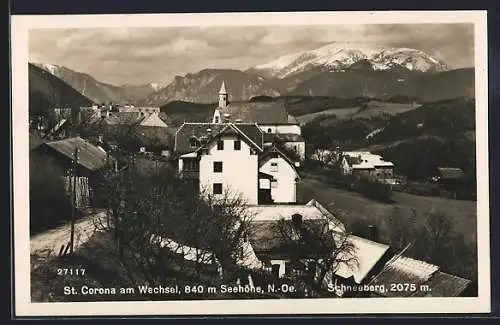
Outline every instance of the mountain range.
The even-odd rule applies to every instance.
[[[248,100],[255,96],[264,95],[273,97],[302,95],[311,96],[326,96],[342,98],[363,97],[380,98],[398,96],[406,96],[425,101],[432,101],[466,96],[474,97],[474,68],[452,69],[445,63],[419,50],[403,48],[359,47],[333,43],[314,50],[290,54],[267,63],[257,65],[244,71],[232,69],[206,69],[173,78],[172,82],[164,87],[160,84],[130,85],[115,86],[97,80],[90,75],[52,64],[36,64],[42,69],[51,73],[94,102],[132,103],[147,106],[162,106],[173,101],[208,103],[216,102],[220,84],[225,81],[230,101]]]
[[[93,104],[93,101],[84,96],[65,82],[43,69],[42,69],[35,65],[29,63],[28,67],[29,85],[29,111],[33,114],[38,114],[56,107],[72,107],[89,106]]]
[[[44,63],[35,63],[36,66],[49,72],[65,82],[78,91],[86,97],[97,103],[111,102],[121,104],[134,103],[139,100],[158,90],[158,84],[153,83],[141,85],[125,85],[117,86],[99,81],[90,75],[85,73],[74,71],[64,66]]]
[[[366,47],[366,46],[353,47],[349,44],[333,43],[322,47],[312,50],[286,55],[270,62],[252,67],[248,71],[256,72],[267,77],[276,77],[282,79],[310,70],[317,67],[331,71],[344,71],[359,61],[365,61],[369,63],[372,70],[390,70],[396,67],[401,67],[412,71],[431,72],[437,72],[449,70],[449,67],[443,62],[417,49],[401,48]]]

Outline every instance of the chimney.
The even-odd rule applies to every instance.
[[[300,228],[302,225],[303,218],[302,215],[298,214],[293,214],[292,217],[292,223],[295,228]]]
[[[373,225],[369,225],[368,228],[369,238],[372,242],[373,241],[377,242],[379,239],[378,229],[377,226]]]

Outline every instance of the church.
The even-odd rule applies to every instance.
[[[226,193],[241,195],[248,204],[296,203],[296,185],[300,178],[297,170],[305,155],[305,144],[301,134],[300,126],[294,118],[287,113],[285,106],[270,102],[245,102],[231,103],[224,81],[219,92],[219,106],[215,109],[211,123],[185,123],[176,131],[174,145],[174,155],[178,160],[179,173],[184,177],[198,182],[200,191],[214,195],[222,195]]]
[[[300,125],[294,116],[288,114],[286,106],[280,101],[261,102],[259,101],[235,102],[230,102],[228,92],[226,88],[225,82],[222,82],[219,92],[219,103],[213,114],[212,123],[216,124],[232,122],[233,123],[255,123],[261,129],[264,134],[264,142],[266,146],[271,144],[276,141],[280,142],[286,147],[297,154],[302,162],[305,158],[305,142],[301,134],[301,129]]]

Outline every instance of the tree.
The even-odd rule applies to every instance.
[[[432,210],[425,215],[424,222],[417,231],[417,237],[418,239],[415,244],[414,253],[419,257],[446,268],[453,260],[451,253],[453,249],[455,239],[454,227],[449,217],[445,213],[437,212]]]
[[[313,153],[312,158],[320,162],[322,166],[325,166],[337,163],[337,155],[335,151],[320,148],[316,148]]]
[[[359,265],[354,246],[350,239],[350,234],[346,232],[344,226],[338,220],[334,220],[325,215],[322,219],[305,220],[299,215],[294,215],[291,220],[280,219],[275,225],[275,230],[281,240],[281,248],[288,252],[293,270],[287,277],[294,283],[296,288],[304,288],[303,294],[308,294],[316,295],[323,290],[325,282],[331,281],[334,277],[335,272],[343,265],[350,268]],[[300,271],[304,269],[308,269],[306,273]]]
[[[390,242],[394,248],[401,249],[408,244],[413,242],[417,239],[416,236],[417,229],[416,228],[416,221],[417,213],[415,209],[411,209],[410,213],[408,216],[403,209],[398,206],[395,206],[392,213],[389,218],[389,222]]]
[[[147,171],[140,169],[133,161],[119,173],[111,176],[105,190],[111,218],[108,225],[101,224],[99,228],[113,232],[117,248],[115,254],[127,271],[130,279],[134,284],[144,281],[152,285],[163,285],[170,282],[195,281],[199,283],[221,281],[220,275],[226,281],[233,279],[239,267],[246,238],[251,230],[250,218],[246,211],[243,201],[237,197],[227,196],[217,197],[200,195],[196,186],[184,179],[178,177],[177,173],[171,167],[167,166]]]

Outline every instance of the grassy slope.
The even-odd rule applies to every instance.
[[[379,226],[382,241],[388,242],[389,235],[388,230],[388,218],[391,214],[395,206],[399,207],[409,216],[412,208],[416,210],[420,221],[423,215],[433,209],[437,212],[444,212],[454,220],[456,229],[470,245],[475,245],[477,240],[476,231],[476,202],[445,199],[446,198],[417,196],[404,193],[394,192],[393,195],[394,204],[389,204],[379,203],[366,198],[357,193],[347,191],[334,188],[323,182],[309,178],[305,178],[298,184],[297,194],[299,202],[306,202],[311,199],[314,198],[343,217],[345,223],[349,225],[360,220],[366,220],[368,224],[375,224]]]

